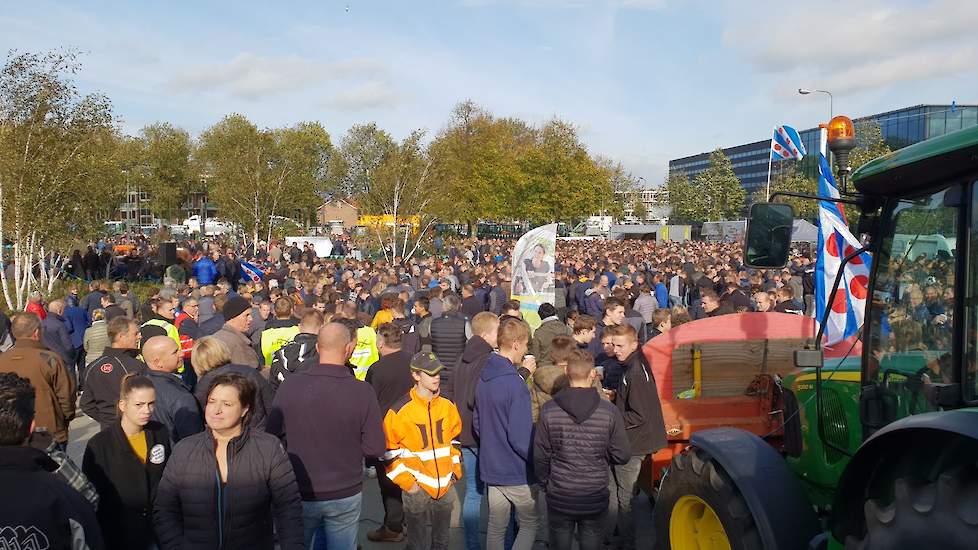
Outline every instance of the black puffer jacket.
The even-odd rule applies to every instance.
[[[274,353],[269,376],[269,383],[274,393],[285,379],[295,373],[306,369],[310,366],[319,362],[317,346],[318,334],[299,333],[287,344]]]
[[[432,351],[439,360],[446,368],[441,371],[441,395],[449,400],[454,401],[452,378],[454,366],[463,353],[467,339],[466,335],[468,319],[459,312],[448,312],[431,321],[431,331],[430,335]]]
[[[534,448],[535,475],[546,492],[548,508],[563,514],[581,516],[600,514],[606,510],[609,502],[608,475],[610,464],[625,464],[632,456],[621,413],[610,403],[601,399],[593,388],[571,388],[564,389],[555,395],[553,400],[543,406],[535,433]]]
[[[268,382],[259,371],[251,367],[232,364],[227,364],[207,372],[197,383],[194,394],[201,411],[205,410],[207,395],[213,380],[220,374],[239,374],[251,380],[256,385],[255,407],[251,416],[250,425],[259,429],[264,430],[267,413],[274,399],[274,392]]]
[[[100,497],[97,515],[108,550],[146,550],[156,544],[152,515],[153,500],[167,460],[170,455],[169,434],[162,424],[151,422],[145,427],[147,462],[143,464],[133,450],[118,421],[114,425],[93,436],[87,444],[82,465],[83,472],[94,485]]]
[[[219,515],[218,490],[218,468],[215,456],[216,442],[209,430],[187,438],[176,446],[158,487],[154,510],[154,524],[162,550],[273,550],[276,546],[276,536],[280,550],[303,550],[302,506],[291,463],[277,438],[264,432],[247,430],[228,444],[228,480],[223,489],[224,512]]]

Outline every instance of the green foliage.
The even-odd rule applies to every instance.
[[[528,219],[532,224],[536,224],[586,216],[605,198],[611,198],[611,190],[608,172],[596,164],[580,141],[575,128],[569,124],[555,119],[545,125],[538,131],[535,146],[526,151],[519,162],[523,175],[519,190],[520,200],[511,206],[519,219]]]
[[[879,124],[874,121],[859,123],[855,128],[857,145],[850,153],[849,160],[850,167],[854,170],[860,167],[870,161],[891,152],[889,145],[883,140]]]
[[[632,215],[640,221],[644,221],[646,217],[647,213],[645,205],[641,200],[636,200],[633,205],[632,211]]]
[[[733,171],[730,161],[719,148],[710,154],[708,168],[697,176],[691,183],[683,173],[671,174],[667,184],[669,192],[669,200],[672,207],[672,218],[678,221],[692,222],[701,221],[715,221],[741,218],[745,203],[746,193]]]
[[[173,219],[181,214],[181,208],[188,195],[198,184],[199,179],[191,163],[193,148],[191,138],[187,132],[168,123],[157,123],[143,127],[139,137],[132,139],[129,144],[132,164],[128,171],[130,184],[147,193],[150,200],[150,209],[158,218]]]
[[[387,132],[377,127],[375,123],[353,125],[347,132],[329,163],[328,174],[332,195],[343,198],[357,198],[370,190],[372,173],[380,166],[397,145]]]
[[[633,200],[636,193],[641,191],[638,179],[624,169],[621,163],[610,159],[598,156],[595,160],[609,175],[609,184],[612,194],[609,201],[603,196],[597,211],[617,217],[623,216],[626,204],[633,206],[630,202],[641,202]]]
[[[790,166],[774,178],[771,184],[771,193],[780,192],[788,192],[818,195],[818,181],[807,175],[792,162]],[[818,211],[818,202],[811,199],[779,197],[776,202],[784,202],[792,205],[796,217],[811,220],[817,219]],[[765,202],[766,198],[762,195],[758,198],[758,202]]]
[[[271,234],[270,221],[271,216],[295,216],[308,212],[310,205],[319,206],[319,195],[327,192],[327,174],[331,150],[330,139],[324,128],[318,123],[301,123],[289,128],[260,130],[242,115],[230,115],[204,132],[200,138],[198,159],[210,183],[210,198],[216,203],[222,218],[238,224],[256,241]]]
[[[123,147],[109,99],[101,94],[80,95],[72,79],[80,67],[75,51],[40,53],[11,54],[0,73],[0,203],[2,207],[2,229],[16,241],[31,236],[33,245],[50,247],[97,234],[108,215],[124,194],[122,167]]]
[[[453,199],[454,207],[444,214],[446,221],[462,221],[470,223],[479,219],[508,220],[525,219],[534,224],[578,218],[613,207],[612,178],[630,178],[621,167],[601,162],[590,156],[573,126],[556,118],[536,128],[516,118],[496,118],[470,101],[459,104],[453,112],[449,123],[430,145],[430,156],[433,162],[432,176]]]

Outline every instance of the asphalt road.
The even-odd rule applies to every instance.
[[[363,508],[360,521],[360,543],[364,550],[401,550],[406,547],[406,543],[375,543],[367,540],[366,533],[380,527],[383,520],[383,509],[378,486],[375,479],[364,478]],[[83,414],[70,423],[68,454],[80,466],[86,443],[91,436],[98,432],[98,424]],[[652,510],[649,500],[642,495],[635,499],[635,512],[638,519],[637,534],[637,547],[645,549],[654,548],[654,531],[652,523]],[[455,550],[464,550],[463,532],[459,522],[460,509],[457,505],[453,512],[450,549]],[[537,535],[536,549],[547,549],[545,530],[541,529]],[[482,525],[483,541],[485,532],[486,506],[484,501],[482,515],[483,521]],[[461,503],[461,493],[457,502]]]

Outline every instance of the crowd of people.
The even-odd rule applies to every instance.
[[[450,512],[460,496],[466,549],[530,549],[540,532],[553,548],[636,548],[632,507],[644,458],[667,444],[653,372],[640,347],[645,341],[690,320],[740,311],[776,311],[802,314],[811,307],[813,260],[799,252],[786,270],[755,271],[744,268],[739,244],[702,242],[560,241],[556,250],[556,299],[535,310],[542,323],[532,331],[519,302],[510,299],[512,240],[469,240],[445,243],[439,256],[386,260],[319,258],[312,245],[260,247],[257,252],[220,243],[183,243],[182,262],[166,267],[159,285],[140,301],[123,281],[107,282],[95,276],[47,303],[37,294],[3,326],[0,374],[0,532],[10,526],[16,540],[45,537],[51,548],[70,548],[69,540],[84,540],[88,548],[151,549],[356,549],[364,480],[376,477],[385,513],[383,525],[366,536],[373,542],[406,542],[414,550],[447,548]],[[88,441],[80,469],[66,455],[70,421],[81,413],[93,418],[101,430]],[[480,533],[482,499],[489,503],[486,534]]]

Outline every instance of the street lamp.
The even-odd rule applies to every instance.
[[[814,93],[823,93],[829,96],[830,104],[830,115],[829,119],[831,120],[834,116],[833,100],[834,100],[832,93],[828,91],[824,90],[815,90],[803,88],[799,88],[798,93],[802,95],[808,95]]]

